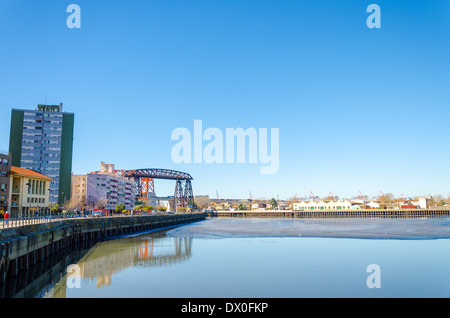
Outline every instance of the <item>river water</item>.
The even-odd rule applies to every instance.
[[[107,297],[124,298],[279,298],[330,297],[450,297],[450,219],[227,219],[215,218],[164,230],[119,238],[96,244],[70,268],[69,273],[65,272],[43,287],[32,297],[103,298]]]

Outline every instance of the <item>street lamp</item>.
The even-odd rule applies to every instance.
[[[52,201],[51,189],[49,187],[48,191],[50,202],[50,207],[48,213],[50,215],[50,219],[51,217]]]
[[[66,197],[65,192],[61,192],[61,195],[64,195],[63,207],[64,217],[65,219],[67,211],[66,204]]]
[[[25,184],[28,186],[28,197],[29,205],[27,213],[28,217],[30,212],[31,206],[31,193],[30,189],[31,185],[29,182]]]

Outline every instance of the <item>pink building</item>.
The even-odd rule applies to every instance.
[[[86,203],[90,205],[97,205],[101,200],[105,204],[104,209],[114,211],[117,204],[122,203],[124,204],[126,209],[130,209],[135,205],[134,186],[134,181],[124,178],[112,175],[107,173],[100,173],[88,174],[86,177]]]

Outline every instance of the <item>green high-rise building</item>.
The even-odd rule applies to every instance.
[[[61,205],[66,201],[70,200],[73,141],[74,121],[74,113],[67,113],[62,111],[62,104],[58,105],[40,105],[34,110],[29,110],[13,109],[11,119],[10,140],[9,149],[12,165],[37,171],[54,179],[50,186],[50,203],[57,203]]]

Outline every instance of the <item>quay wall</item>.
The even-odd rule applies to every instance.
[[[154,215],[122,217],[77,218],[9,228],[0,230],[0,284],[5,283],[8,277],[17,277],[21,271],[27,271],[30,266],[34,266],[38,262],[42,262],[51,255],[68,252],[94,242],[113,238],[120,235],[161,228],[197,221],[207,218],[205,213],[191,213],[187,214]]]
[[[308,211],[286,210],[247,211],[220,211],[208,212],[208,217],[221,217],[244,218],[445,218],[450,217],[450,209],[369,209],[367,210],[324,210]]]

